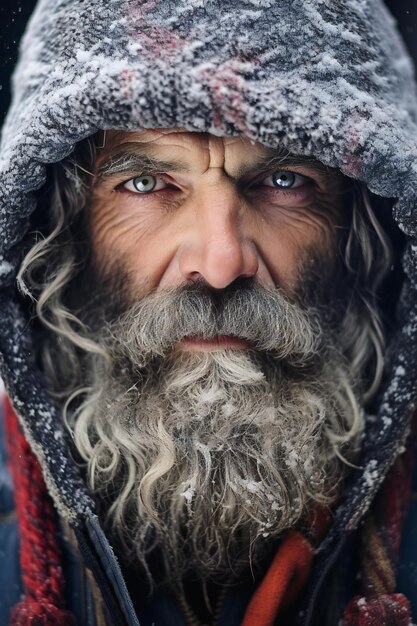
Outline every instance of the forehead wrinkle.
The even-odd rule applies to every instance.
[[[128,142],[116,145],[98,158],[96,166],[96,175],[98,180],[122,173],[130,173],[134,174],[138,172],[155,173],[163,173],[169,171],[177,171],[192,172],[191,164],[179,159],[160,159],[155,155],[158,148],[153,142]],[[235,181],[244,177],[254,171],[264,171],[277,168],[302,167],[311,167],[319,174],[328,175],[337,173],[313,157],[292,154],[284,148],[276,149],[268,149],[268,153],[261,156],[254,162],[243,162],[237,168],[234,174],[227,172],[225,166],[225,154],[223,154],[223,164],[219,166],[210,165],[211,157],[207,169],[222,169],[228,178]],[[210,141],[207,147],[211,154]]]

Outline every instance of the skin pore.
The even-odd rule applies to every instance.
[[[115,259],[132,278],[133,300],[148,293],[202,280],[210,287],[219,290],[226,288],[239,278],[251,277],[267,288],[279,288],[291,299],[297,288],[300,269],[307,270],[318,254],[324,259],[323,274],[335,270],[337,255],[337,230],[341,223],[342,185],[339,176],[316,161],[274,150],[244,138],[215,136],[205,133],[192,133],[179,129],[160,129],[135,132],[108,131],[104,147],[97,160],[90,209],[90,228],[95,259],[100,271],[110,276]],[[191,350],[207,350],[224,347],[244,348],[245,344],[231,338],[218,338],[217,343],[183,339],[181,346]]]

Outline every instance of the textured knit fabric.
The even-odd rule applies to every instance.
[[[402,594],[395,593],[397,587],[396,574],[402,533],[405,519],[410,503],[412,492],[413,464],[416,450],[415,439],[415,421],[406,452],[396,460],[376,498],[366,519],[362,534],[360,580],[363,595],[354,598],[345,609],[344,626],[380,626],[386,624],[392,626],[409,626],[412,621],[411,608],[408,599]]]
[[[15,497],[17,513],[21,530],[21,541],[20,552],[25,596],[21,602],[14,607],[11,622],[12,626],[71,626],[75,625],[73,617],[65,608],[65,583],[62,570],[62,556],[58,541],[58,526],[55,512],[44,482],[39,464],[23,435],[18,425],[16,416],[9,402],[6,403],[7,436],[11,471],[16,486]]]
[[[402,594],[395,594],[385,595],[385,594],[369,600],[362,598],[353,600],[346,610],[345,619],[343,623],[344,626],[410,626],[411,622],[410,607],[408,600]]]
[[[101,129],[115,128],[129,130],[151,127],[177,127],[223,135],[242,135],[272,147],[285,146],[294,154],[311,155],[351,177],[364,181],[374,193],[395,199],[393,216],[408,239],[402,263],[406,277],[398,308],[398,326],[389,346],[384,380],[378,398],[376,415],[367,421],[361,469],[356,470],[343,493],[333,525],[316,558],[307,604],[301,612],[306,623],[310,620],[317,591],[335,561],[344,537],[357,527],[407,438],[417,385],[417,296],[416,292],[417,246],[416,192],[417,188],[417,96],[412,67],[391,17],[379,0],[56,0],[40,0],[21,45],[21,58],[13,80],[13,103],[3,129],[0,158],[0,370],[26,436],[41,465],[49,491],[61,515],[77,528],[94,515],[94,504],[69,455],[56,407],[46,391],[43,377],[34,359],[32,326],[14,284],[28,231],[36,229],[33,219],[37,193],[45,181],[47,164],[59,161],[73,150],[75,143]]]

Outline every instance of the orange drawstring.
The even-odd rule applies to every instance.
[[[313,548],[309,541],[299,532],[293,530],[283,541],[268,571],[252,598],[248,606],[241,626],[273,626],[279,610],[288,606],[292,603],[308,579],[310,574],[313,557]]]

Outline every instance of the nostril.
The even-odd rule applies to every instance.
[[[188,276],[187,278],[193,283],[206,282],[203,275],[200,273],[196,271],[197,272],[191,272]]]

